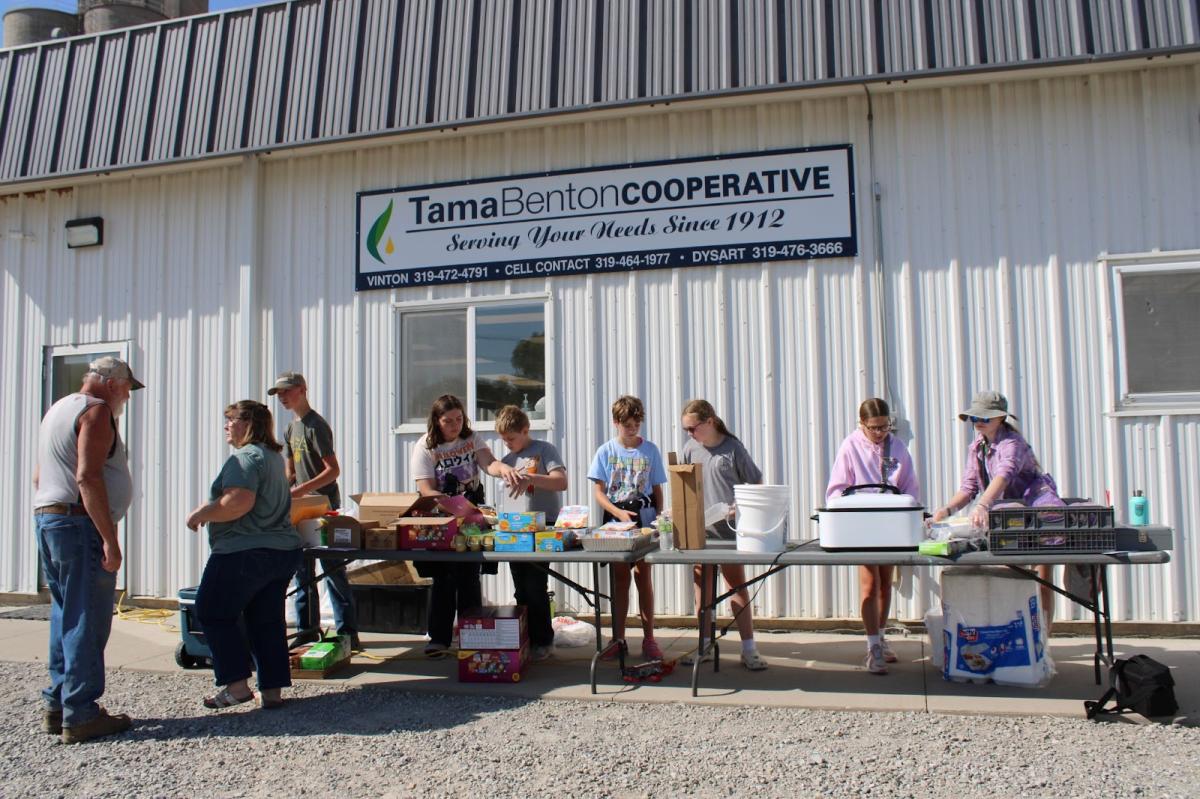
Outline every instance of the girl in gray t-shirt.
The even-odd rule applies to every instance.
[[[762,474],[739,439],[731,433],[707,400],[693,400],[686,404],[682,413],[682,427],[689,437],[682,450],[684,464],[701,464],[706,502],[723,502],[732,505],[734,500],[733,486],[737,484],[757,484],[762,482]],[[754,638],[749,592],[743,587],[730,599],[742,642],[741,663],[749,669],[757,671],[767,668],[767,664],[757,650]],[[698,604],[707,606],[712,600],[713,566],[694,567],[695,590]],[[720,569],[728,590],[746,583],[743,565],[723,564]],[[727,522],[723,520],[708,528],[709,537],[732,539],[734,535]],[[681,661],[688,666],[700,657],[704,662],[711,660],[710,642],[706,638],[700,651],[684,657]]]

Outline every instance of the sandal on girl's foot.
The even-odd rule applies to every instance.
[[[220,709],[230,707],[248,702],[255,699],[253,692],[244,697],[238,697],[232,694],[227,687],[213,696],[203,698],[203,706],[210,709]]]
[[[752,650],[748,651],[743,651],[741,655],[741,662],[743,666],[752,671],[761,671],[767,669],[768,665],[765,659],[761,656],[757,650]]]

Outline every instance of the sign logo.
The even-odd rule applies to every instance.
[[[379,253],[379,244],[387,229],[393,211],[394,201],[389,201],[385,210],[377,217],[368,234],[366,245],[369,254],[381,264],[386,263]],[[385,246],[385,252],[390,255],[395,249],[393,240],[389,237]]]

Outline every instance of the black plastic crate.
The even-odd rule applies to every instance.
[[[1047,529],[1060,530],[1111,530],[1114,526],[1114,511],[1112,507],[1089,504],[1077,504],[1058,507],[1014,507],[989,510],[989,531],[1014,531]]]
[[[352,584],[359,632],[426,634],[430,592],[430,587],[422,585],[386,585]]]
[[[1088,504],[1075,504],[1062,507],[1023,507],[994,509],[989,512],[988,546],[990,551],[1010,554],[1067,553],[1091,553],[1111,551],[1117,547],[1113,507]]]

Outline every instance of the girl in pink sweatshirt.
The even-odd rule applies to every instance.
[[[859,406],[859,426],[842,442],[835,460],[826,493],[828,499],[841,495],[844,490],[855,485],[887,483],[897,487],[903,493],[919,499],[919,486],[910,455],[905,445],[891,433],[890,409],[884,399],[870,398]],[[859,566],[861,613],[868,640],[868,651],[865,664],[870,674],[887,674],[887,663],[896,662],[897,657],[882,634],[890,611],[893,566]]]

